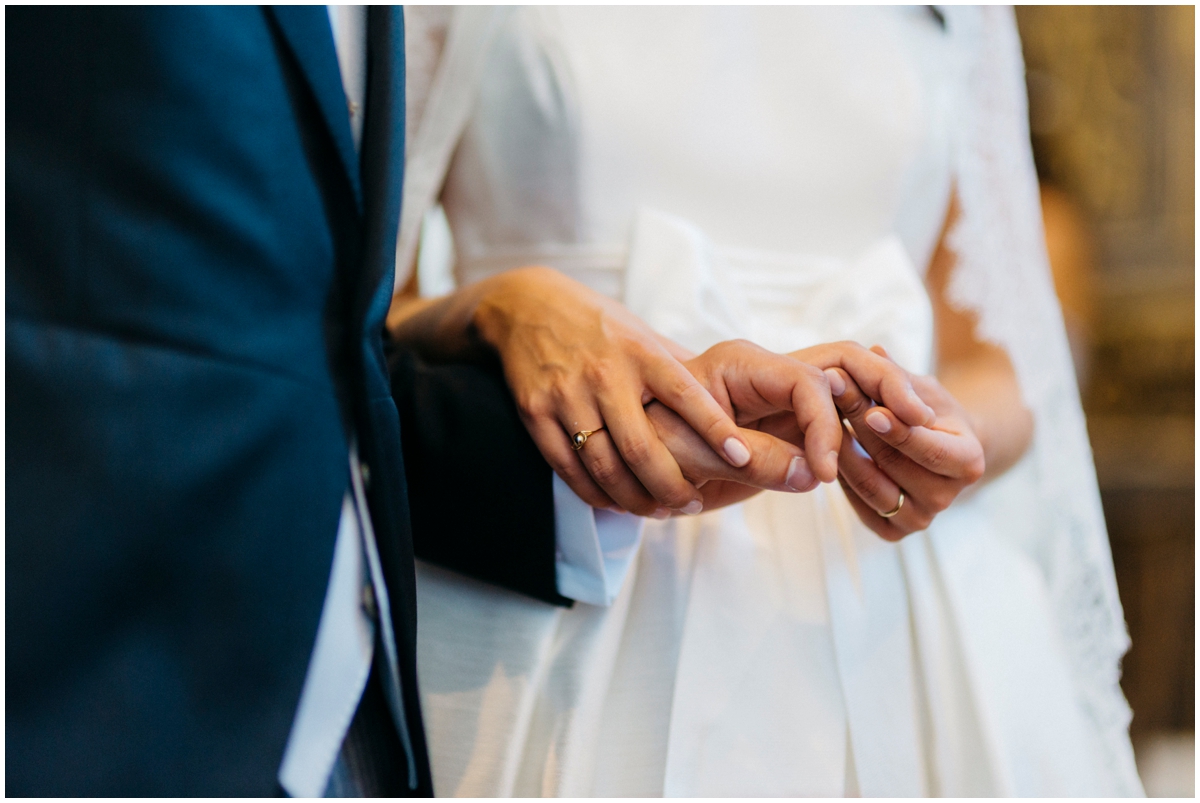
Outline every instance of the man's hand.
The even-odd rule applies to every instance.
[[[686,366],[740,427],[761,430],[766,422],[786,419],[787,425],[775,427],[805,454],[810,475],[820,481],[831,482],[837,477],[838,452],[841,442],[841,430],[830,390],[829,379],[821,369],[787,355],[776,354],[744,340],[734,340],[717,344],[699,356],[685,362]]]
[[[746,430],[742,432],[753,453],[752,462],[741,468],[735,468],[717,456],[683,419],[659,402],[653,402],[645,409],[660,439],[678,463],[685,477],[704,493],[705,510],[711,510],[744,500],[764,489],[794,493],[812,490],[820,483],[810,469],[801,449],[792,444],[758,431]]]
[[[852,428],[839,457],[839,480],[852,506],[866,526],[886,540],[897,541],[910,533],[926,529],[936,515],[947,508],[963,490],[979,480],[985,472],[984,451],[961,404],[933,377],[913,376],[911,381],[919,395],[931,405],[937,417],[926,426],[909,426],[889,409],[876,405],[849,376],[843,376],[844,389],[834,400]],[[888,518],[882,515],[897,508],[902,490],[905,498],[898,512]]]

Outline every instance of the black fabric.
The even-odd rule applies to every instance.
[[[361,698],[343,743],[324,793],[326,797],[408,797],[414,794],[407,784],[408,774],[405,755],[393,718],[389,710],[381,679],[382,673],[379,663],[383,645],[376,639],[375,657]]]
[[[430,467],[427,473],[409,476],[409,489],[416,556],[470,576],[520,592],[537,599],[568,607],[573,602],[557,593],[551,470],[522,424],[498,362],[485,358],[472,363],[429,364],[409,349],[395,349],[390,358],[394,394],[404,430],[405,463]]]

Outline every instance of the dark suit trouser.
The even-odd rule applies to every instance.
[[[408,797],[415,793],[408,788],[405,754],[387,703],[381,680],[382,647],[377,638],[374,659],[364,691],[330,776],[325,792],[326,797]]]

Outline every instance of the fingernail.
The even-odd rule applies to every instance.
[[[838,466],[839,453],[835,450],[831,450],[828,459],[835,472],[835,477],[827,482],[832,483],[836,481],[836,473]]]
[[[671,511],[664,507],[659,507],[652,513],[652,517],[656,519],[663,520],[669,518],[671,515]]]
[[[623,514],[627,512],[622,508],[616,505],[612,505],[607,508],[611,512],[619,514]]]
[[[827,368],[824,372],[829,382],[832,396],[840,396],[845,392],[846,388],[845,382],[837,371]]]
[[[693,500],[680,509],[684,514],[693,516],[699,514],[703,509],[703,502],[700,500]]]
[[[729,437],[724,443],[724,450],[730,461],[737,467],[741,467],[747,464],[751,460],[751,455],[748,449],[741,441],[733,437]]]
[[[809,490],[814,486],[816,479],[805,459],[801,457],[794,457],[790,463],[788,472],[784,483],[795,492],[802,492]]]
[[[892,427],[891,423],[885,415],[877,411],[872,411],[865,416],[866,423],[875,431],[881,434],[889,432]]]

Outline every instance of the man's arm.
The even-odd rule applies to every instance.
[[[410,349],[396,348],[389,355],[393,396],[399,411],[416,557],[559,606],[572,602],[558,593],[556,578],[556,543],[552,472],[522,424],[497,360],[485,355],[472,362],[430,365]]]

